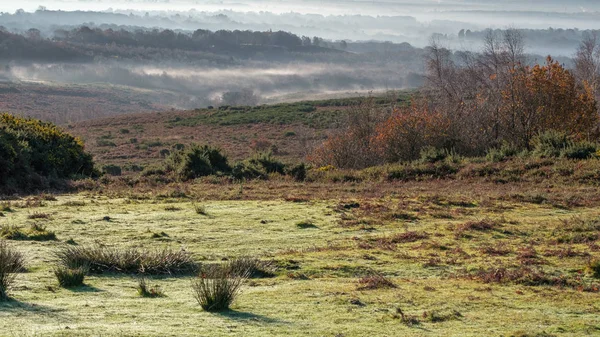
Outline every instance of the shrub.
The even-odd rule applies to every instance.
[[[156,175],[161,176],[166,174],[166,172],[164,168],[156,166],[149,166],[145,168],[144,168],[141,174],[142,176],[146,177]]]
[[[102,170],[103,172],[112,176],[120,176],[122,173],[122,169],[120,166],[112,164],[110,164],[102,167]]]
[[[268,174],[273,173],[285,174],[284,169],[285,169],[285,165],[279,161],[274,158],[271,152],[263,152],[257,154],[249,160],[251,164],[262,167],[264,171]]]
[[[198,270],[198,264],[192,260],[190,254],[182,250],[174,251],[167,249],[152,251],[137,250],[132,248],[128,249],[121,249],[111,248],[98,245],[90,247],[74,246],[65,247],[55,253],[61,265],[68,268],[77,268],[83,265],[87,265],[92,273],[114,272],[119,273],[138,273],[143,272],[150,275],[162,275],[185,274],[193,273]]]
[[[89,271],[89,267],[86,265],[82,265],[75,268],[70,268],[63,266],[58,266],[54,268],[54,273],[58,281],[60,286],[66,288],[78,287],[83,285],[84,279]]]
[[[98,172],[94,167],[92,156],[84,151],[83,143],[78,139],[64,132],[53,124],[31,119],[22,118],[7,114],[0,114],[0,188],[11,187],[17,190],[26,190],[44,187],[42,177],[55,177],[61,179],[77,176],[97,176]]]
[[[498,148],[491,148],[487,150],[486,159],[491,162],[500,162],[504,161],[509,158],[516,156],[518,154],[518,150],[509,143],[505,142]]]
[[[302,163],[288,169],[287,172],[288,175],[294,178],[295,181],[301,182],[306,180],[307,173],[306,164]]]
[[[420,153],[420,161],[423,163],[434,163],[442,161],[447,158],[449,153],[447,150],[443,149],[439,149],[431,146],[426,146],[428,147],[423,148]]]
[[[265,152],[261,153],[258,153],[246,161],[237,163],[232,170],[232,174],[234,178],[239,180],[246,179],[265,179],[272,173],[285,174],[285,165],[281,162],[274,158],[271,152]],[[297,172],[301,178],[302,172],[302,168],[298,168]]]
[[[146,278],[143,274],[138,278],[138,282],[137,289],[138,293],[141,297],[150,298],[164,297],[164,293],[162,291],[157,285],[153,286],[149,286]]]
[[[567,135],[564,133],[552,130],[539,134],[532,139],[533,151],[533,156],[541,158],[556,158],[560,157],[561,152],[569,146],[570,142]]]
[[[231,305],[239,293],[243,284],[249,275],[249,271],[245,270],[238,270],[234,273],[233,265],[234,261],[221,265],[211,265],[204,268],[196,279],[192,281],[192,287],[195,298],[203,309],[207,311],[214,312],[228,310]]]
[[[220,150],[206,145],[200,146],[194,144],[183,150],[172,153],[168,158],[166,164],[167,171],[174,171],[183,180],[188,180],[219,173],[227,173],[231,171],[228,161],[226,156],[222,154]]]
[[[562,150],[560,156],[565,158],[582,160],[591,158],[595,156],[598,148],[599,148],[597,144],[589,142],[583,141],[581,142],[577,142],[571,144]]]
[[[9,299],[9,291],[15,280],[16,274],[24,270],[24,257],[21,253],[10,248],[5,241],[0,240],[0,301],[5,301]]]

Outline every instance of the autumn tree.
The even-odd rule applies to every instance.
[[[503,97],[502,112],[503,123],[507,140],[513,140],[521,147],[529,147],[532,138],[539,133],[551,130],[561,131],[577,139],[585,139],[591,137],[598,125],[598,118],[597,105],[591,87],[585,83],[578,84],[575,77],[572,73],[550,57],[548,57],[545,65],[536,65],[532,67],[520,67],[512,70],[514,82],[502,90]]]

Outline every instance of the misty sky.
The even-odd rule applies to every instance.
[[[48,0],[23,0],[19,1],[0,1],[0,11],[11,12],[21,8],[27,11],[33,11],[41,5],[53,10],[106,10],[110,9],[121,10],[160,10],[187,11],[191,9],[202,11],[214,11],[226,9],[240,11],[267,11],[279,13],[292,11],[302,13],[327,14],[398,15],[405,15],[418,16],[427,14],[431,17],[436,17],[436,12],[447,11],[480,10],[499,11],[545,11],[563,13],[575,13],[600,11],[600,1],[594,0],[531,0],[527,1],[505,0],[387,0],[368,1],[364,0],[245,0],[154,0],[150,1],[140,0],[117,1],[113,0]]]

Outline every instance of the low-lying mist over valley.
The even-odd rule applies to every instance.
[[[89,119],[83,111],[80,115],[71,111],[68,119],[49,108],[54,104],[66,108],[85,101],[95,117],[138,111],[158,111],[166,109],[190,109],[224,105],[250,105],[308,99],[364,95],[386,91],[418,88],[425,82],[425,56],[432,41],[454,51],[473,53],[481,51],[491,28],[498,36],[504,29],[517,29],[523,37],[528,64],[542,63],[549,54],[568,67],[573,67],[572,59],[582,40],[596,32],[600,6],[592,1],[574,1],[567,4],[555,1],[537,1],[534,7],[514,0],[500,4],[490,1],[471,2],[461,1],[345,1],[341,2],[301,1],[244,1],[240,2],[168,1],[47,1],[0,4],[0,49],[0,109],[46,118],[59,123]],[[28,104],[22,104],[22,95],[37,98]]]

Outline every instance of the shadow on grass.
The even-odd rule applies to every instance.
[[[255,314],[247,312],[232,310],[226,310],[228,311],[216,312],[212,312],[212,314],[233,320],[241,322],[256,322],[270,324],[287,324],[288,322],[281,320],[268,317],[263,315]]]
[[[87,285],[83,284],[85,285],[75,287],[63,288],[65,289],[72,292],[77,293],[92,293],[105,292],[104,290],[91,286]]]
[[[48,306],[31,303],[22,302],[13,298],[8,299],[10,300],[0,302],[0,312],[9,312],[20,313],[24,312],[40,314],[45,314],[50,315],[59,313],[65,311],[64,309],[49,307]]]

